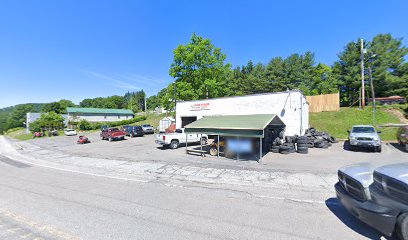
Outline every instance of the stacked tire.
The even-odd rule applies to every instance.
[[[309,146],[308,142],[309,142],[307,137],[303,136],[296,138],[296,152],[302,154],[307,154],[308,152]]]
[[[293,143],[286,142],[279,146],[279,153],[284,154],[295,153],[296,149],[295,151],[295,144]]]

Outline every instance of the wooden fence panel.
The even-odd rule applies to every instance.
[[[306,96],[306,98],[309,104],[309,112],[313,112],[334,111],[339,111],[340,107],[340,98],[339,93],[334,93],[336,94],[330,94],[311,96]]]

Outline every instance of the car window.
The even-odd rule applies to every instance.
[[[175,132],[178,133],[182,133],[182,130],[180,129],[176,129]]]
[[[118,131],[118,128],[112,128],[109,130],[114,131]]]
[[[372,127],[353,127],[352,132],[355,133],[375,133],[375,129]]]

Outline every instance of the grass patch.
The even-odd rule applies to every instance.
[[[159,121],[165,117],[166,117],[166,113],[158,114],[152,113],[148,113],[146,117],[146,120],[143,120],[130,125],[136,125],[149,124],[153,126],[153,128],[155,128],[159,126]]]
[[[314,127],[320,131],[325,131],[338,138],[343,139],[347,139],[348,135],[347,130],[350,130],[353,125],[365,124],[372,125],[373,118],[372,111],[372,107],[366,107],[365,109],[361,110],[357,108],[351,108],[345,107],[340,109],[340,111],[336,112],[332,112],[310,113],[310,126]],[[377,111],[376,124],[396,123],[400,123],[399,119],[398,117],[382,108],[378,108]],[[382,140],[396,140],[397,128],[381,128],[382,134],[381,132],[380,136]]]

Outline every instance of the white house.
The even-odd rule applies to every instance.
[[[176,128],[182,128],[188,124],[206,116],[227,115],[242,115],[265,114],[276,114],[284,123],[286,125],[285,134],[289,136],[297,134],[298,135],[303,135],[309,126],[309,106],[306,98],[301,91],[295,90],[282,92],[260,94],[232,97],[177,102],[176,107]]]
[[[134,117],[134,113],[130,110],[126,109],[113,109],[91,108],[82,108],[68,107],[67,109],[68,121],[79,121],[84,119],[90,122],[109,122],[120,121],[130,119]]]

